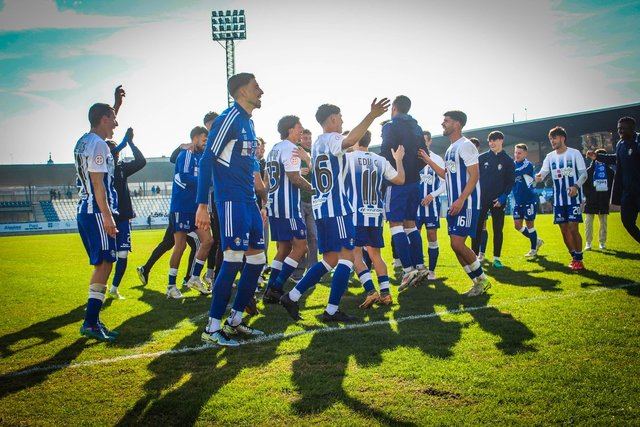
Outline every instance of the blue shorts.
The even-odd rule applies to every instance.
[[[289,242],[295,239],[302,240],[306,240],[306,227],[304,221],[300,218],[279,218],[269,217],[270,232],[272,241],[283,242]]]
[[[416,226],[418,230],[421,230],[423,226],[427,229],[436,229],[440,228],[440,224],[439,217],[433,216],[429,216],[431,217],[417,217],[416,220]]]
[[[116,225],[118,232],[116,236],[116,251],[131,251],[132,248],[131,243],[131,225],[130,220],[121,220],[116,223]]]
[[[174,232],[181,232],[188,233],[193,231],[196,229],[195,222],[195,213],[170,212],[169,217],[173,227]]]
[[[344,216],[316,219],[318,249],[321,254],[329,252],[340,252],[343,248],[351,250],[355,248],[355,229],[353,223],[353,214]]]
[[[514,205],[512,215],[514,220],[519,220],[523,219],[527,221],[532,221],[536,219],[537,208],[536,203],[532,203],[528,204]]]
[[[467,209],[461,211],[456,215],[454,216],[447,214],[448,230],[448,234],[464,237],[475,237],[476,229],[480,215],[480,209]]]
[[[116,239],[109,236],[104,229],[102,219],[102,214],[98,213],[92,214],[86,214],[82,213],[77,215],[77,222],[80,235],[88,256],[91,265],[98,265],[104,262],[114,263],[116,259]]]
[[[216,203],[219,222],[221,241],[221,246],[223,250],[230,249],[236,251],[246,251],[250,247],[254,249],[265,249],[265,244],[263,230],[263,224],[261,215],[256,202],[221,201]]]
[[[560,224],[570,222],[583,223],[582,214],[580,205],[566,205],[564,206],[554,206],[554,224]]]
[[[359,247],[363,247],[368,246],[376,248],[380,248],[384,247],[383,230],[382,226],[378,227],[372,226],[355,226],[355,246]]]
[[[417,215],[417,211],[421,200],[419,188],[419,183],[413,183],[404,185],[390,185],[387,189],[385,200],[385,217],[387,221],[394,222],[401,222],[405,220],[415,221]]]

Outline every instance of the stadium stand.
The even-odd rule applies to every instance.
[[[54,204],[50,201],[41,200],[40,202],[39,202],[45,217],[46,221],[50,222],[54,222],[62,220],[61,219],[53,205]]]
[[[133,209],[137,216],[141,218],[167,216],[169,211],[170,200],[170,196],[140,196],[138,197],[132,197]],[[58,216],[58,220],[67,221],[71,220],[75,221],[76,215],[77,199],[62,199],[49,202],[54,210],[54,213]]]

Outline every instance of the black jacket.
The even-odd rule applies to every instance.
[[[591,164],[587,169],[587,174],[588,176],[586,182],[583,184],[582,189],[585,199],[585,204],[584,213],[591,214],[609,214],[610,201],[613,185],[615,172],[608,166],[606,166],[606,173],[608,184],[608,190],[599,192],[595,190],[593,183],[594,164],[593,160]]]
[[[597,160],[609,165],[615,165],[616,167],[611,198],[611,204],[621,205],[624,198],[632,198],[640,196],[640,134],[636,134],[635,141],[625,141],[621,140],[616,144],[616,154],[597,154]]]
[[[479,176],[481,191],[481,200],[483,206],[492,205],[495,200],[499,200],[502,206],[506,205],[507,198],[510,193],[515,182],[515,164],[512,158],[503,150],[500,153],[496,154],[489,150],[483,153],[479,156]]]
[[[389,122],[383,126],[382,131],[381,155],[387,159],[393,167],[397,169],[395,161],[392,155],[391,149],[396,149],[400,145],[404,145],[405,153],[403,160],[403,165],[405,173],[405,184],[417,183],[420,179],[420,171],[425,167],[425,163],[418,157],[418,149],[422,148],[423,150],[428,151],[425,143],[422,130],[415,119],[406,114],[398,114]]]
[[[131,198],[127,182],[128,177],[142,169],[146,164],[146,160],[138,148],[132,142],[128,142],[134,156],[134,160],[127,162],[120,161],[115,165],[114,178],[114,187],[118,196],[118,208],[119,214],[113,217],[115,221],[129,220],[135,217],[132,205]]]

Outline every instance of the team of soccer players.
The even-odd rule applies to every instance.
[[[311,146],[311,155],[299,146],[305,131],[298,116],[284,116],[277,125],[282,141],[274,145],[266,160],[266,185],[262,180],[256,156],[257,140],[251,115],[260,106],[263,92],[252,73],[240,73],[229,78],[228,90],[235,102],[206,128],[196,127],[190,132],[191,144],[182,148],[177,157],[170,210],[170,224],[174,233],[167,291],[167,298],[182,298],[176,284],[177,269],[190,232],[196,232],[198,245],[187,286],[205,294],[213,293],[208,321],[201,339],[223,346],[239,346],[236,337],[264,335],[244,322],[243,312],[255,313],[254,293],[266,262],[263,226],[267,218],[277,250],[262,301],[281,305],[294,320],[301,319],[299,305],[302,295],[316,285],[326,273],[332,272],[329,299],[321,319],[326,322],[352,322],[357,318],[340,310],[340,302],[354,268],[366,292],[361,307],[392,304],[387,268],[379,250],[384,246],[383,223],[386,219],[403,272],[399,292],[427,280],[434,280],[439,251],[437,233],[440,223],[440,195],[446,191],[448,206],[446,217],[452,250],[472,283],[465,295],[472,297],[482,294],[491,286],[477,254],[466,242],[481,232],[489,210],[496,221],[503,214],[506,197],[514,191],[514,225],[531,243],[527,257],[534,257],[542,244],[535,229],[536,197],[532,186],[551,174],[554,192],[554,222],[559,225],[565,243],[571,255],[571,270],[583,270],[582,241],[578,226],[581,221],[581,188],[587,178],[584,159],[578,150],[566,146],[567,133],[559,126],[548,132],[552,148],[537,176],[527,157],[527,146],[519,143],[514,150],[515,163],[502,149],[503,134],[494,131],[489,137],[491,153],[479,157],[478,148],[461,133],[468,119],[465,113],[455,110],[444,113],[443,133],[451,142],[443,158],[430,151],[431,138],[408,113],[412,102],[405,96],[398,96],[394,101],[374,99],[365,118],[346,135],[342,133],[343,120],[340,108],[330,104],[320,105],[315,118],[324,131]],[[78,228],[94,270],[90,282],[86,316],[80,333],[104,341],[114,341],[118,333],[109,329],[98,319],[111,267],[116,258],[116,236],[119,232],[113,217],[119,215],[118,194],[114,187],[114,156],[105,141],[114,135],[117,108],[97,103],[89,109],[90,132],[81,137],[74,150],[80,197],[78,208]],[[310,267],[292,289],[285,293],[284,286],[307,252],[306,227],[301,208],[301,191],[313,192],[311,202],[321,260]],[[212,209],[219,221],[222,262],[211,289],[199,278],[212,243]],[[383,126],[382,156],[367,151],[372,136],[367,128],[391,107],[391,120]],[[481,179],[489,173],[506,178],[483,197]],[[423,226],[427,229],[428,265],[424,266],[421,232]],[[230,314],[224,317],[237,273],[241,272]],[[311,168],[311,183],[302,176],[302,161]],[[379,292],[371,277],[371,268],[377,273]],[[498,247],[493,266],[501,267]],[[261,198],[263,208],[258,207],[256,195]]]

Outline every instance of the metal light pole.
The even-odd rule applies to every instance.
[[[229,10],[212,11],[212,39],[225,49],[226,55],[226,64],[227,80],[235,74],[235,47],[234,40],[246,40],[246,23],[244,10]],[[228,105],[231,106],[233,102],[231,94],[227,93]],[[221,42],[223,40],[226,42],[223,46]]]

